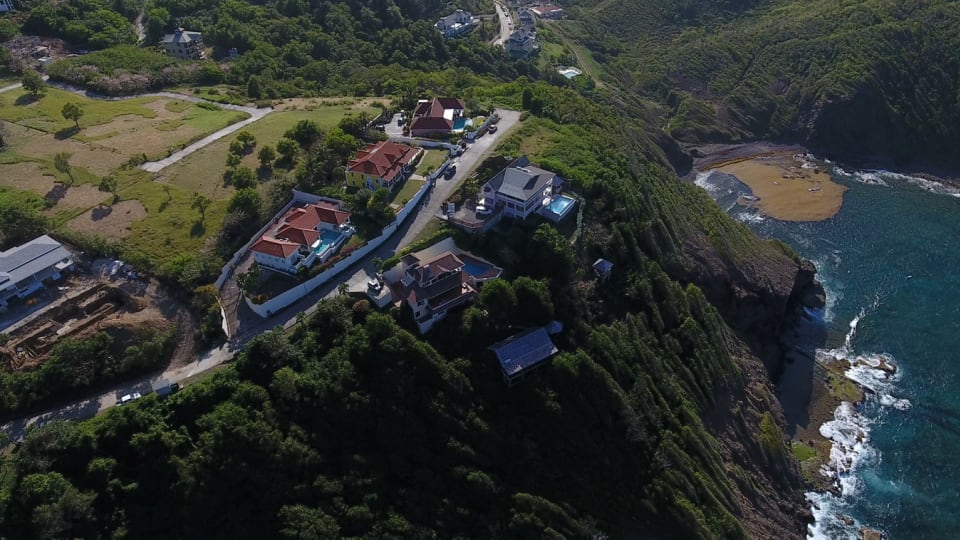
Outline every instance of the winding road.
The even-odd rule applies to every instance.
[[[201,354],[194,363],[123,383],[84,399],[38,414],[4,423],[0,428],[12,440],[20,439],[31,425],[42,425],[54,420],[80,420],[89,418],[115,405],[119,396],[134,392],[147,393],[174,382],[179,382],[232,360],[248,341],[257,335],[281,326],[287,330],[297,323],[299,313],[312,314],[321,299],[336,296],[340,283],[347,283],[351,290],[365,290],[367,279],[376,273],[372,262],[374,258],[386,259],[415,240],[431,221],[441,215],[442,204],[473,172],[482,161],[494,151],[496,143],[511,132],[520,122],[520,111],[497,109],[499,117],[497,133],[488,133],[476,140],[457,160],[457,172],[451,180],[438,179],[434,189],[428,194],[420,210],[406,221],[381,247],[346,269],[339,275],[349,277],[330,281],[268,320],[254,315],[240,297],[224,307],[229,310],[245,310],[246,314],[238,319],[240,324],[230,330],[231,339],[224,345]]]

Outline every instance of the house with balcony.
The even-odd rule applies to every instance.
[[[476,26],[477,21],[470,12],[458,8],[455,12],[439,19],[435,27],[444,37],[449,38],[460,36],[466,34]]]
[[[442,98],[436,97],[429,100],[420,100],[414,110],[410,125],[410,135],[414,137],[443,137],[458,129],[462,130],[467,120],[463,117],[465,106],[463,101],[457,98]]]
[[[522,57],[532,55],[539,51],[540,47],[536,33],[532,26],[522,26],[511,33],[509,38],[504,45],[507,52],[513,56]]]
[[[24,244],[0,252],[0,312],[7,311],[10,300],[26,298],[45,287],[44,283],[60,279],[64,273],[74,269],[73,255],[61,244],[47,235],[44,235]]]
[[[535,16],[533,12],[528,8],[520,8],[517,12],[517,16],[520,26],[525,27],[533,27],[535,24]]]
[[[355,158],[347,163],[345,174],[348,188],[355,189],[366,188],[372,190],[383,187],[391,191],[405,179],[413,170],[423,153],[423,149],[388,141],[381,141],[367,146],[355,154]]]
[[[200,60],[205,59],[205,53],[202,35],[200,32],[187,31],[179,27],[171,34],[166,34],[161,40],[161,44],[166,54],[175,57],[188,60]]]
[[[437,256],[426,258],[418,254],[409,254],[401,258],[400,281],[394,285],[398,297],[411,309],[419,331],[423,334],[431,330],[435,323],[445,318],[451,309],[472,301],[477,297],[476,289],[469,283],[469,274],[464,272],[465,262],[450,250]]]
[[[334,200],[320,200],[314,203],[301,203],[293,205],[284,215],[276,219],[274,225],[250,247],[255,262],[267,268],[293,274],[302,268],[308,268],[318,261],[322,263],[330,259],[355,232],[350,222],[350,213],[342,210],[342,202]]]
[[[503,216],[518,219],[525,219],[530,215],[551,203],[563,184],[563,180],[554,173],[532,165],[525,156],[516,160],[489,180],[481,187],[476,210],[479,213],[502,212]]]

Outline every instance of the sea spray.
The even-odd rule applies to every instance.
[[[868,312],[865,308],[851,320],[842,347],[830,350],[819,349],[816,353],[817,362],[828,369],[842,366],[844,376],[858,384],[865,392],[865,403],[844,401],[834,410],[834,419],[825,423],[819,429],[820,434],[832,443],[829,461],[821,467],[820,473],[832,482],[832,490],[824,493],[810,492],[805,495],[811,504],[814,521],[808,528],[808,538],[816,539],[860,538],[861,523],[847,515],[851,501],[862,489],[863,483],[858,471],[876,464],[881,455],[870,443],[871,427],[885,406],[907,411],[911,405],[909,400],[893,397],[894,384],[901,376],[894,359],[890,354],[854,353],[853,342],[859,325]],[[870,309],[875,309],[879,304],[879,297]]]

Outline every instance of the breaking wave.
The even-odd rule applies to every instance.
[[[847,378],[857,383],[866,393],[865,403],[842,402],[834,412],[834,418],[820,426],[820,434],[832,442],[829,462],[822,467],[820,472],[832,482],[832,490],[824,493],[813,492],[805,493],[815,519],[808,527],[808,538],[816,540],[827,539],[860,539],[862,524],[847,514],[853,498],[863,489],[862,471],[879,462],[880,454],[870,443],[871,427],[889,407],[904,411],[912,407],[909,400],[894,396],[900,373],[893,357],[885,353],[858,353],[853,351],[853,341],[859,324],[867,314],[866,308],[849,323],[849,330],[841,347],[829,350],[820,349],[816,353],[817,362],[825,366],[840,364]],[[879,301],[871,307],[876,309]]]

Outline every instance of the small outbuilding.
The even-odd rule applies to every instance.
[[[524,378],[526,374],[531,372],[539,367],[548,359],[558,352],[558,348],[552,341],[545,327],[537,327],[515,335],[490,347],[497,357],[501,367],[504,382],[509,388]]]
[[[596,260],[592,266],[594,272],[597,277],[602,281],[608,279],[613,268],[613,263],[605,259],[601,258]]]

